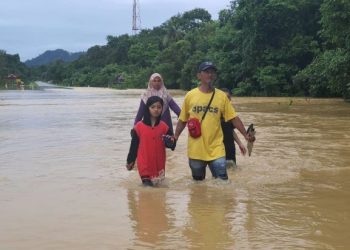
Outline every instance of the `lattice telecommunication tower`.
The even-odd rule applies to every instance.
[[[133,11],[132,28],[132,33],[133,35],[137,34],[138,31],[141,30],[141,24],[140,9],[140,5],[138,0],[133,0]]]

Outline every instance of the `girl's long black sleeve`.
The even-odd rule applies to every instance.
[[[172,136],[174,135],[173,131],[172,131],[169,129],[168,128],[167,135]]]
[[[137,157],[137,153],[139,145],[139,138],[135,130],[132,130],[132,138],[129,151],[127,158],[127,163],[135,162],[135,161]]]
[[[170,148],[173,152],[174,151],[176,146],[176,142],[175,138],[174,141],[170,141],[170,139],[164,141],[166,148]],[[168,129],[167,134],[165,135],[170,136],[172,137],[174,135],[172,131],[173,130]]]

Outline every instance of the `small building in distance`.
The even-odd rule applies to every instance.
[[[9,74],[5,79],[5,88],[9,88],[11,86],[16,86],[16,88],[22,88],[24,84],[22,80],[17,76],[14,74]]]

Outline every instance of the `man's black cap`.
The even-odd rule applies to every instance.
[[[198,70],[198,72],[204,71],[208,69],[215,69],[213,70],[217,71],[217,69],[215,65],[213,63],[209,61],[204,61],[206,62],[203,62],[199,65]]]

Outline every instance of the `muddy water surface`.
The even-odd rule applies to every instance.
[[[129,148],[131,124],[139,103],[140,90],[108,90],[88,88],[84,89],[48,89],[44,91],[0,91],[0,250],[24,249],[28,250],[49,249],[271,249],[347,249],[350,244],[348,233],[350,225],[350,106],[341,100],[282,98],[234,98],[233,103],[245,124],[254,123],[257,131],[257,138],[251,158],[238,155],[238,169],[229,170],[229,182],[216,181],[208,177],[203,183],[194,183],[191,179],[186,156],[186,131],[181,135],[176,151],[168,153],[166,180],[159,188],[142,188],[136,171],[125,171],[125,160]],[[183,99],[183,93],[174,93],[175,100],[181,104]]]

